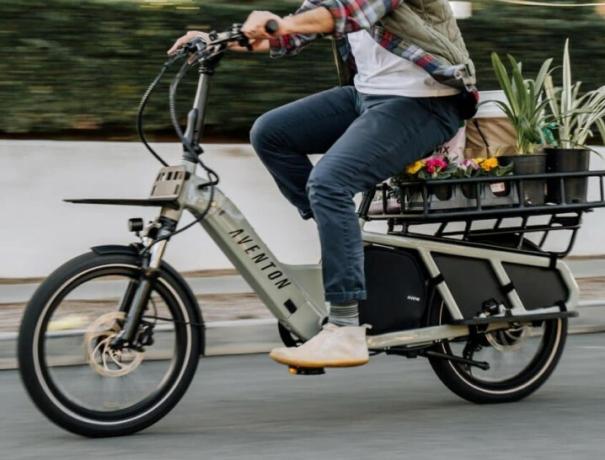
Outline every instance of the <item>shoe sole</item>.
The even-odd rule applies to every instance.
[[[280,357],[269,355],[273,360],[281,364],[293,367],[302,368],[337,368],[356,367],[364,365],[369,362],[369,358],[362,360],[341,361],[329,362],[314,362],[310,361],[290,360],[281,359]]]

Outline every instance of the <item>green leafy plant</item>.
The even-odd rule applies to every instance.
[[[588,138],[593,136],[593,126],[598,129],[602,138],[605,139],[605,86],[581,95],[580,91],[582,83],[579,81],[572,84],[571,62],[569,48],[569,39],[567,39],[564,47],[562,73],[562,87],[555,88],[551,74],[546,77],[544,86],[554,121],[556,125],[556,142],[558,146],[565,149],[584,148]]]
[[[516,132],[516,149],[519,154],[534,154],[538,146],[545,143],[543,129],[546,124],[546,117],[545,106],[549,103],[543,96],[544,81],[549,74],[552,58],[544,61],[535,79],[526,79],[523,74],[522,63],[517,61],[513,56],[508,55],[510,66],[510,74],[498,55],[495,51],[491,56],[492,66],[499,84],[505,95],[507,102],[497,101],[491,101],[500,107],[511,122]]]
[[[186,30],[208,30],[228,27],[235,22],[241,23],[252,10],[269,10],[281,15],[291,14],[301,1],[255,0],[238,1],[194,0],[153,1],[139,0],[0,0],[0,135],[20,133],[21,137],[80,139],[136,139],[134,116],[141,96],[163,62],[166,49]],[[573,33],[574,41],[573,77],[582,81],[584,90],[593,89],[604,84],[602,73],[594,70],[605,68],[605,55],[602,41],[596,38],[605,36],[605,19],[591,8],[553,8],[538,6],[524,8],[490,0],[473,0],[475,15],[459,24],[476,67],[481,88],[496,89],[497,83],[487,50],[507,50],[516,56],[522,56],[526,68],[529,62],[541,62],[544,56],[562,55],[561,38]],[[315,41],[296,57],[270,60],[264,53],[234,53],[226,58],[213,78],[205,139],[248,142],[249,129],[259,115],[273,108],[333,86],[337,82],[329,39]],[[158,93],[150,102],[146,125],[150,136],[160,135],[159,140],[174,140],[172,126],[166,112],[164,89],[158,87]],[[192,71],[182,91],[181,112],[186,115],[196,77]],[[544,17],[548,17],[548,27],[544,27]]]

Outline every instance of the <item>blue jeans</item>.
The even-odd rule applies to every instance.
[[[250,133],[250,140],[258,155],[274,178],[283,195],[297,208],[304,219],[314,218],[318,226],[322,255],[323,280],[326,300],[337,304],[366,298],[362,238],[353,198],[356,193],[369,190],[378,183],[404,170],[406,165],[431,153],[437,147],[453,137],[462,123],[456,107],[456,97],[424,98],[367,95],[357,92],[353,86],[335,88],[312,95],[267,112],[256,120]],[[314,168],[307,155],[314,153],[325,153]]]

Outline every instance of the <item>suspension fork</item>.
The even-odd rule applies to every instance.
[[[120,348],[133,342],[142,317],[149,301],[154,280],[157,275],[170,235],[174,232],[178,223],[178,216],[167,217],[164,211],[157,221],[157,229],[152,238],[149,237],[151,248],[142,258],[141,273],[139,279],[130,281],[125,293],[120,302],[119,310],[126,313],[124,326],[120,332],[113,340],[111,346],[115,348]]]
[[[139,284],[139,279],[134,280],[129,281],[125,292],[120,300],[118,311],[120,312],[124,312],[126,315],[130,308],[134,295]]]

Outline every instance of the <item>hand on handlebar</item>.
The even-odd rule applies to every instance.
[[[249,39],[249,45],[252,49],[242,46],[241,46],[234,42],[230,43],[228,47],[231,50],[239,52],[264,52],[269,50],[269,41],[264,39]]]
[[[268,11],[253,11],[248,17],[241,29],[243,34],[250,39],[259,40],[266,40],[281,35],[285,32],[285,27],[284,20],[280,17]],[[266,26],[270,21],[274,21],[277,25],[277,29],[272,35],[267,31]]]
[[[207,33],[199,31],[190,31],[175,41],[172,47],[167,52],[168,55],[175,55],[180,50],[195,39],[200,38],[207,43],[211,41],[210,35]],[[231,50],[241,52],[260,52],[269,50],[269,44],[268,40],[262,39],[249,39],[249,47],[241,46],[236,41],[228,43],[228,48]]]
[[[188,43],[196,38],[200,38],[206,42],[210,41],[209,34],[204,32],[198,31],[190,31],[175,41],[173,45],[167,52],[168,55],[173,55],[175,54]]]

